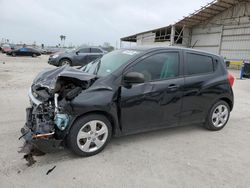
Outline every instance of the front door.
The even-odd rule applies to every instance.
[[[149,55],[136,62],[126,70],[124,74],[131,72],[138,72],[143,74],[145,78],[145,83],[139,84],[135,84],[130,87],[121,87],[121,118],[122,128],[124,133],[132,133],[171,126],[177,126],[179,122],[179,115],[181,111],[182,97],[182,89],[184,82],[184,80],[180,73],[180,53],[177,51],[165,51]]]

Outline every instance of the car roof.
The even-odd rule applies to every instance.
[[[220,57],[220,55],[209,52],[196,49],[190,48],[181,47],[173,46],[160,47],[144,46],[136,46],[138,47],[126,48],[121,49],[124,50],[133,50],[147,52],[155,51],[160,50],[183,50],[191,52],[195,52],[202,53],[215,56]]]

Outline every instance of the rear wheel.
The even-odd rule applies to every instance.
[[[213,106],[210,110],[206,124],[206,127],[210,130],[215,130],[213,131],[221,130],[227,123],[230,116],[230,108],[228,104],[224,101],[221,100],[219,101],[213,105]]]
[[[109,120],[104,116],[96,114],[92,114],[94,115],[90,115],[84,116],[79,119],[73,124],[69,134],[67,138],[67,143],[71,150],[76,154],[82,156],[91,156],[96,154],[103,150],[106,145],[110,139],[112,130],[111,124]]]
[[[32,57],[37,57],[37,55],[36,54],[32,54]]]
[[[71,61],[67,59],[63,59],[61,60],[60,61],[60,66],[68,65],[71,66]]]

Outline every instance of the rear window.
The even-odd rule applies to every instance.
[[[195,54],[191,53],[187,53],[186,66],[186,74],[189,75],[202,74],[209,73],[213,72],[214,69],[213,60],[211,57],[204,55]]]

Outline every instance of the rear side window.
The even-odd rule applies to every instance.
[[[79,53],[90,53],[90,48],[81,48],[83,49],[79,49]]]
[[[100,49],[96,48],[91,48],[91,53],[101,53],[102,51]]]
[[[214,69],[213,60],[211,57],[204,55],[195,54],[191,53],[187,53],[186,66],[186,73],[187,75],[191,75],[202,74],[209,73],[213,72]]]

